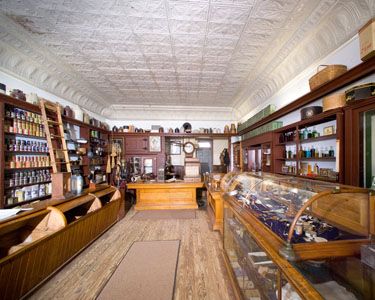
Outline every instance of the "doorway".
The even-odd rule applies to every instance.
[[[203,174],[206,172],[212,172],[213,157],[212,148],[212,140],[206,139],[199,139],[198,142],[197,157],[199,160],[201,164],[201,173]]]

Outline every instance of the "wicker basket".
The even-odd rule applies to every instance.
[[[331,110],[332,109],[342,107],[346,105],[346,100],[345,93],[337,93],[339,94],[334,94],[323,98],[323,111]]]
[[[347,71],[347,66],[343,65],[320,65],[317,70],[317,74],[316,74],[309,79],[309,81],[310,89],[313,90],[317,88],[327,82],[330,81],[339,76]],[[321,67],[325,67],[324,69],[320,70]]]

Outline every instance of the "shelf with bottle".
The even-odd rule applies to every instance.
[[[4,183],[5,189],[13,189],[22,186],[26,186],[35,184],[40,183],[46,183],[51,181],[51,175],[49,169],[40,169],[38,170],[19,171],[13,172],[11,173],[6,176],[5,179]]]
[[[5,165],[5,169],[12,169],[29,168],[33,168],[46,167],[50,166],[50,159],[48,155],[20,155],[14,154],[16,155],[11,155],[11,160],[6,160]]]
[[[4,208],[13,208],[19,206],[25,205],[31,203],[35,201],[40,201],[44,200],[49,199],[51,198],[52,194],[48,194],[44,196],[40,196],[38,197],[33,199],[27,200],[21,202],[17,202],[8,204],[6,204]]]
[[[7,107],[5,113],[4,132],[11,134],[17,134],[26,136],[41,137],[45,137],[44,127],[41,120],[41,115],[24,110],[20,109]]]
[[[277,173],[281,173],[291,175],[296,175],[297,173],[297,165],[296,161],[285,161],[281,166],[281,170]]]
[[[319,161],[315,161],[314,164],[313,164],[309,162],[301,161],[299,165],[298,177],[299,176],[313,178],[321,180],[324,180],[334,182],[338,182],[339,178],[339,173],[332,167],[323,167],[325,162]],[[329,165],[328,163],[327,166]]]
[[[297,141],[297,131],[295,127],[291,128],[290,128],[279,133],[277,144],[278,145],[286,145],[295,144]]]
[[[334,147],[332,146],[321,146],[314,145],[310,146],[300,146],[298,156],[299,160],[327,160],[327,161],[331,160],[335,161],[336,160]]]
[[[52,186],[51,182],[47,183],[37,183],[30,185],[13,189],[6,190],[4,198],[5,200],[5,207],[7,208],[25,204],[33,201],[46,199],[51,197],[52,191]]]
[[[8,153],[30,154],[41,154],[48,153],[49,151],[47,142],[36,141],[36,140],[18,138],[14,137],[15,138],[6,137],[5,140],[5,152]]]

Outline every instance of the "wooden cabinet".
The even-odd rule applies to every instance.
[[[345,183],[347,184],[367,187],[371,187],[373,178],[375,178],[375,174],[372,167],[375,163],[374,150],[374,131],[375,97],[365,100],[356,101],[345,108]]]
[[[33,211],[24,213],[7,221],[0,222],[0,275],[0,287],[3,299],[18,299],[24,296],[78,253],[117,221],[121,196],[117,189],[107,186],[101,186],[90,192],[86,190],[83,195],[71,199],[59,201],[49,200],[40,203]]]
[[[146,154],[149,152],[148,141],[148,137],[146,136],[127,136],[125,139],[125,150],[127,154]]]
[[[299,177],[305,177],[327,181],[344,183],[344,114],[342,108],[337,108],[289,125],[274,131],[273,141],[274,147],[274,172],[280,174],[291,175]]]
[[[0,208],[10,208],[16,206],[23,205],[38,200],[45,200],[50,198],[50,180],[49,175],[50,171],[49,162],[49,152],[41,147],[46,141],[43,131],[43,126],[40,121],[40,117],[41,112],[39,106],[2,94],[0,95],[0,166],[3,170],[0,174],[0,196],[1,194]],[[79,126],[80,137],[89,141],[93,138],[90,133],[95,132],[101,135],[103,142],[107,144],[109,132],[105,129],[88,124],[67,116],[62,116],[63,122],[70,127]],[[93,162],[87,155],[90,149],[91,143],[78,146],[86,149],[86,155],[82,156],[82,163],[77,167],[84,177],[86,186],[88,185],[89,165]],[[17,161],[25,161],[19,169],[13,166]],[[105,155],[103,155],[103,162],[99,167],[104,171],[106,162]],[[31,144],[31,149],[23,147],[21,152],[18,144],[25,145]],[[72,143],[77,146],[76,140],[72,138]],[[37,194],[36,185],[40,186]],[[102,152],[107,152],[107,146],[104,146],[105,150]],[[33,196],[29,196],[31,188]],[[18,178],[23,177],[22,183]],[[13,160],[12,169],[10,164]],[[72,151],[71,155],[76,151]]]
[[[177,182],[173,183],[132,183],[128,184],[128,189],[136,189],[136,203],[135,210],[147,210],[170,209],[197,209],[198,207],[196,199],[196,188],[203,188],[203,183],[194,183]]]
[[[272,131],[241,142],[242,152],[243,152],[242,159],[242,171],[254,171],[273,172],[273,150],[272,146],[273,144]]]

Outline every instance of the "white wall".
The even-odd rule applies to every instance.
[[[61,98],[55,95],[43,90],[29,84],[12,76],[0,71],[0,82],[6,85],[7,93],[13,89],[18,89],[22,90],[25,94],[36,93],[39,97],[44,98],[53,102],[57,102],[65,106],[69,105],[72,109],[78,106],[68,100]],[[82,108],[85,111],[92,117],[104,122],[107,120],[104,117],[94,113]]]
[[[359,38],[357,34],[353,38],[324,58],[315,62],[309,67],[277,92],[270,99],[246,114],[240,121],[243,122],[270,104],[274,104],[278,110],[302,96],[310,91],[309,84],[309,79],[317,72],[317,68],[319,65],[330,64],[341,64],[346,65],[349,69],[361,63],[359,48]],[[300,119],[295,119],[296,116],[290,115],[294,123]],[[352,86],[364,81],[362,80],[350,86]],[[347,86],[343,91],[349,88]],[[370,80],[364,80],[367,82]]]

